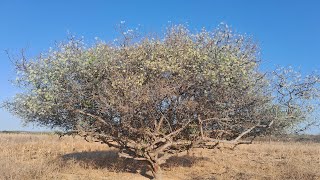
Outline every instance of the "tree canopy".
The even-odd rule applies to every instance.
[[[261,60],[258,47],[249,37],[233,33],[227,26],[220,26],[213,31],[202,30],[197,33],[192,33],[183,25],[169,26],[163,36],[148,36],[136,38],[134,31],[122,31],[119,44],[98,42],[88,47],[83,40],[72,37],[65,42],[31,60],[24,58],[16,62],[17,74],[16,84],[24,91],[5,103],[5,107],[25,121],[75,132],[87,139],[92,139],[120,149],[120,156],[145,161],[149,163],[156,178],[160,178],[160,165],[171,156],[194,147],[214,148],[220,143],[250,143],[252,138],[265,133],[283,132],[305,121],[308,114],[314,110],[314,101],[318,97],[317,84],[320,80],[316,74],[303,78],[296,75],[293,70],[281,69],[271,72],[263,72],[259,69]],[[241,141],[245,136],[247,141]]]

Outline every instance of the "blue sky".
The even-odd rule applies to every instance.
[[[320,1],[314,0],[299,1],[289,0],[266,0],[262,1],[252,0],[201,0],[195,1],[188,0],[128,1],[70,0],[66,1],[60,0],[44,1],[38,0],[28,1],[0,0],[0,101],[10,98],[19,90],[14,88],[8,80],[14,78],[13,68],[4,52],[5,48],[15,52],[22,48],[28,47],[27,55],[31,57],[45,51],[57,41],[64,40],[69,32],[80,36],[84,36],[86,40],[91,41],[96,37],[110,42],[115,36],[115,25],[125,20],[129,26],[135,27],[140,24],[143,31],[162,32],[169,21],[173,23],[188,23],[191,30],[198,30],[205,26],[209,30],[214,28],[221,22],[225,22],[239,33],[251,35],[260,45],[263,59],[263,68],[272,68],[278,65],[299,67],[302,72],[308,72],[320,68]],[[0,130],[39,130],[39,128],[27,127],[21,127],[21,121],[0,109]]]

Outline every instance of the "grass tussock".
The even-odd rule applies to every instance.
[[[97,143],[89,143],[78,137],[65,137],[60,140],[57,135],[49,134],[0,134],[0,179],[3,180],[37,179],[41,180],[46,179],[64,179],[68,180],[79,179],[98,179],[147,179],[151,177],[151,173],[148,167],[144,163],[118,157],[117,150],[108,148],[107,146]],[[240,145],[234,150],[222,148],[217,148],[212,150],[196,149],[169,159],[167,163],[163,165],[165,179],[193,179],[197,180],[208,179],[298,179],[304,179],[309,180],[316,179],[320,179],[320,144],[312,142],[288,142],[260,141],[250,145]]]

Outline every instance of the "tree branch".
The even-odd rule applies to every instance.
[[[78,109],[76,109],[75,112],[77,112],[81,114],[86,115],[93,118],[106,125],[109,125],[104,119],[96,115],[94,115],[90,113],[88,113]]]

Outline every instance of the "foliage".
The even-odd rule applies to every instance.
[[[170,156],[193,147],[203,147],[212,148],[221,143],[248,143],[238,140],[243,137],[256,136],[268,132],[282,131],[289,127],[293,127],[304,120],[309,107],[301,106],[303,102],[311,101],[317,96],[315,86],[318,81],[317,75],[295,81],[287,75],[285,70],[274,71],[272,78],[258,70],[260,61],[258,48],[250,38],[232,33],[228,27],[220,26],[213,32],[204,30],[195,34],[189,32],[187,28],[181,25],[169,27],[163,38],[147,37],[137,39],[133,31],[122,31],[120,44],[108,44],[100,42],[88,47],[79,39],[72,37],[66,42],[32,60],[24,59],[16,63],[18,72],[17,85],[24,89],[23,93],[17,95],[13,101],[6,102],[6,107],[27,122],[32,122],[51,127],[59,127],[73,132],[120,149],[120,156],[149,162],[153,170],[155,177],[159,178],[160,165]],[[273,122],[273,127],[269,128]]]

